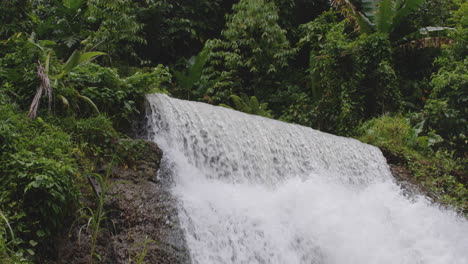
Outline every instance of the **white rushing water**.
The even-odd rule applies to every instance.
[[[183,101],[158,94],[147,95],[150,108],[147,115],[149,136],[164,150],[163,173],[171,173],[175,182],[173,191],[180,201],[179,215],[193,263],[202,264],[242,263],[277,264],[387,264],[468,264],[468,222],[450,211],[437,208],[421,196],[405,197],[399,186],[394,182],[385,159],[378,149],[355,140],[323,133],[312,129],[196,102]]]

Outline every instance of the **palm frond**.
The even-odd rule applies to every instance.
[[[5,223],[8,228],[12,241],[14,238],[14,233],[12,228],[11,225],[10,225],[8,220],[4,214],[0,211],[0,219],[2,219]]]
[[[383,0],[378,4],[378,8],[375,14],[375,25],[378,32],[387,33],[389,33],[393,25],[393,20],[395,13],[395,4],[394,0]]]
[[[97,114],[100,114],[100,112],[98,108],[94,102],[88,97],[80,94],[78,94],[78,97],[83,100],[90,105]]]
[[[102,55],[106,55],[106,53],[102,52],[85,52],[87,53],[80,54],[79,63],[80,64],[92,61],[93,60],[97,57]]]
[[[67,109],[68,109],[70,105],[68,99],[62,95],[57,95],[56,98],[60,100],[64,106],[66,110]]]
[[[400,6],[398,6],[398,10],[396,12],[394,19],[394,26],[396,26],[401,23],[402,19],[418,8],[423,4],[425,0],[408,0],[404,1],[401,1]]]
[[[80,57],[80,53],[79,50],[75,50],[64,65],[61,72],[60,76],[62,76],[68,73],[79,64]]]
[[[95,58],[102,55],[103,55],[107,54],[103,52],[90,52],[82,53],[78,50],[75,50],[64,65],[62,69],[62,72],[56,77],[59,79],[63,77],[65,75],[71,72],[74,68],[83,63],[92,61]]]
[[[378,1],[374,0],[361,0],[360,3],[362,8],[362,12],[367,19],[369,20],[370,24],[375,24],[375,18],[378,8]]]

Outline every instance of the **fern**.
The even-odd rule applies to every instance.
[[[271,112],[267,109],[269,104],[265,103],[260,104],[257,98],[254,96],[249,97],[245,95],[239,96],[235,95],[231,95],[230,97],[233,103],[234,107],[233,107],[223,104],[219,105],[228,108],[237,110],[246,113],[251,114],[258,115],[271,118],[272,117]]]

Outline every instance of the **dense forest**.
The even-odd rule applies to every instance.
[[[46,242],[69,222],[90,220],[99,230],[100,210],[80,205],[80,197],[91,193],[86,177],[92,175],[104,181],[106,176],[100,169],[103,165],[132,167],[144,146],[140,140],[132,140],[144,112],[145,94],[159,92],[178,98],[228,107],[244,112],[298,124],[334,134],[355,138],[381,148],[388,159],[405,167],[436,202],[467,215],[468,206],[468,2],[461,0],[250,0],[231,1],[210,0],[2,0],[0,7],[0,260],[4,263],[37,263],[51,251]]]

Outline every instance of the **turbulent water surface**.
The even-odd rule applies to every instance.
[[[404,196],[399,186],[394,182],[385,159],[377,148],[359,142],[355,140],[323,133],[309,128],[242,113],[221,107],[169,98],[165,95],[153,94],[147,96],[149,107],[147,116],[149,137],[160,145],[165,154],[162,173],[171,173],[175,182],[173,191],[180,201],[179,215],[187,240],[193,262],[200,264],[244,263],[327,264],[433,264],[468,264],[468,222],[450,211],[439,209],[420,196],[409,198]]]

